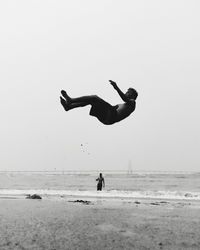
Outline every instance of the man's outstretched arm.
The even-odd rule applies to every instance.
[[[126,96],[120,89],[117,85],[116,82],[115,82],[111,80],[109,80],[110,83],[118,93],[120,97],[121,97],[124,102],[128,102],[131,100],[126,97]]]

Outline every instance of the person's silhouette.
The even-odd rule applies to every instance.
[[[102,185],[105,189],[105,183],[104,179],[102,175],[102,173],[100,173],[98,178],[95,180],[98,181],[97,186],[97,191],[101,191],[102,189]]]
[[[123,101],[124,101],[124,103],[113,106],[102,99],[98,96],[96,95],[84,96],[76,98],[71,98],[63,89],[61,92],[60,101],[66,112],[67,111],[68,111],[75,108],[83,107],[87,105],[91,105],[90,113],[88,113],[92,116],[95,116],[99,121],[106,125],[110,125],[120,121],[124,119],[130,115],[135,109],[136,105],[135,101],[138,95],[137,91],[133,88],[129,88],[126,93],[123,93],[119,88],[115,82],[111,80],[109,80],[110,83],[118,93]]]

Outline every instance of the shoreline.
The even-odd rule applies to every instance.
[[[26,196],[36,194],[44,198],[50,199],[54,198],[58,199],[79,198],[86,199],[84,198],[91,199],[107,199],[128,200],[132,200],[141,199],[139,200],[145,199],[143,200],[149,199],[154,200],[175,201],[175,200],[182,201],[193,201],[200,202],[200,193],[191,192],[183,191],[177,194],[173,192],[165,191],[156,191],[155,193],[152,191],[145,191],[140,193],[140,191],[115,191],[117,190],[101,191],[102,192],[91,190],[53,190],[49,189],[45,190],[38,189],[32,190],[33,189],[28,190],[18,189],[20,190],[4,189],[0,189],[0,199],[4,198],[7,199],[11,198],[15,199],[19,198],[20,199],[26,198]]]
[[[200,201],[198,200],[192,200],[186,199],[188,200],[173,199],[151,198],[132,198],[130,199],[122,198],[94,197],[88,197],[78,196],[62,197],[50,196],[42,197],[42,199],[29,199],[25,197],[27,196],[0,196],[0,202],[5,200],[6,201],[27,201],[31,200],[37,202],[44,202],[60,203],[64,203],[68,204],[69,203],[80,204],[84,205],[84,203],[89,203],[85,205],[99,205],[99,204],[107,206],[114,206],[114,207],[123,205],[133,207],[160,207],[169,209],[186,207],[200,209]]]
[[[152,197],[154,198],[148,197],[134,197],[130,198],[124,197],[118,197],[94,196],[89,196],[69,195],[70,196],[64,195],[40,195],[43,201],[44,200],[54,201],[52,200],[59,201],[81,200],[87,200],[93,202],[97,201],[112,202],[116,202],[121,203],[119,202],[136,203],[138,202],[146,204],[144,203],[156,202],[161,204],[180,203],[190,203],[200,207],[200,200],[196,199],[186,198],[180,199],[170,198],[157,197],[159,198]],[[0,200],[29,200],[25,194],[21,195],[1,195],[0,193]]]

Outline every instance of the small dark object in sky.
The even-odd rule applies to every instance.
[[[31,194],[27,195],[26,199],[42,199],[41,196],[40,196],[36,194],[30,195]]]

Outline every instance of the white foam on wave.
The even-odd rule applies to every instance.
[[[173,200],[171,199],[188,200],[200,200],[200,193],[198,192],[192,192],[164,191],[123,191],[115,190],[96,192],[98,191],[91,191],[69,190],[52,190],[46,189],[40,190],[34,189],[36,190],[21,190],[1,189],[0,192],[0,197],[23,196],[25,196],[29,194],[36,194],[47,197],[80,197],[101,198],[125,198],[129,199],[136,198],[151,198],[166,199]]]

